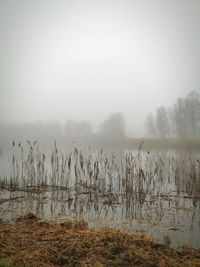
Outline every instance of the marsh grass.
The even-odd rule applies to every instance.
[[[198,158],[193,158],[189,155],[184,158],[177,158],[173,156],[162,156],[162,154],[157,154],[148,152],[141,152],[142,146],[142,142],[139,146],[137,154],[131,151],[124,152],[119,160],[113,153],[110,160],[103,150],[97,151],[82,151],[75,147],[73,151],[64,154],[58,148],[55,141],[53,147],[50,157],[44,153],[40,151],[39,146],[37,141],[33,142],[27,141],[26,151],[28,152],[24,153],[24,148],[20,142],[17,146],[13,140],[13,152],[10,177],[1,177],[0,180],[1,187],[6,187],[19,189],[36,188],[58,188],[81,193],[87,193],[92,192],[101,195],[111,195],[118,194],[128,199],[134,194],[138,201],[142,203],[147,194],[159,194],[171,184],[175,184],[177,190],[177,194],[185,192],[190,197],[196,197],[200,196],[200,162]]]
[[[136,153],[132,151],[125,151],[119,158],[113,153],[109,156],[102,149],[94,151],[90,149],[82,151],[76,147],[70,152],[64,153],[58,149],[56,142],[54,142],[50,155],[41,152],[37,141],[33,142],[27,141],[26,150],[20,142],[17,146],[13,140],[13,154],[11,166],[11,173],[10,177],[0,179],[1,190],[8,190],[10,193],[10,198],[1,198],[0,203],[11,201],[14,203],[9,207],[15,208],[14,202],[21,203],[20,210],[33,211],[44,214],[46,205],[45,202],[48,201],[50,209],[50,213],[53,217],[59,206],[61,211],[65,213],[66,209],[72,211],[78,216],[89,213],[92,208],[98,218],[103,211],[106,215],[110,213],[115,213],[120,204],[122,215],[128,218],[145,218],[149,221],[162,221],[167,210],[166,203],[177,211],[182,210],[188,211],[187,202],[182,203],[181,198],[191,200],[193,203],[194,212],[197,210],[198,202],[200,198],[200,163],[198,159],[189,155],[180,158],[173,155],[163,155],[158,153],[142,152],[142,147],[143,143],[140,144]],[[193,221],[196,216],[192,216]]]
[[[135,234],[129,235],[121,231],[107,228],[96,230],[89,228],[86,222],[82,220],[78,220],[71,221],[66,218],[62,220],[54,221],[47,221],[41,220],[31,213],[18,219],[18,223],[12,224],[3,224],[0,228],[0,234],[4,237],[0,239],[1,250],[0,251],[1,266],[85,266],[162,266],[200,266],[200,251],[184,246],[177,251],[169,247],[169,239],[166,240],[166,245],[157,244],[153,239],[143,234]]]
[[[191,214],[191,225],[196,224],[198,220],[200,192],[200,163],[198,157],[193,157],[189,154],[182,157],[172,154],[165,155],[161,153],[155,153],[142,150],[142,142],[139,146],[137,151],[127,151],[121,152],[120,157],[113,153],[109,154],[104,152],[103,149],[98,150],[74,148],[67,153],[63,153],[54,141],[50,154],[41,151],[37,141],[33,142],[27,141],[26,146],[12,142],[13,155],[10,166],[10,177],[1,177],[0,182],[2,196],[4,196],[4,190],[9,196],[1,197],[0,202],[3,212],[11,214],[11,218],[15,218],[15,213],[17,215],[26,212],[35,212],[45,217],[54,217],[59,214],[66,214],[73,217],[80,218],[90,218],[94,219],[103,218],[122,218],[128,220],[136,219],[140,224],[145,225],[145,222],[153,226],[163,226],[179,230],[181,222],[178,214],[183,215],[188,221],[186,214]],[[170,219],[174,222],[172,227]],[[182,223],[188,223],[187,220]]]

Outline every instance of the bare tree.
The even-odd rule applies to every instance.
[[[78,121],[68,120],[65,125],[64,130],[64,135],[67,139],[71,141],[74,140],[85,140],[91,138],[91,137],[93,133],[92,128],[92,124],[88,121]]]
[[[174,115],[173,117],[174,121],[176,134],[178,137],[184,138],[188,135],[186,133],[187,117],[185,101],[183,98],[178,98],[176,103],[175,103],[173,111]]]
[[[200,97],[198,93],[193,91],[189,93],[185,100],[185,106],[187,114],[187,133],[188,137],[197,137],[200,133]]]
[[[173,106],[169,108],[161,107],[157,109],[156,116],[156,121],[153,115],[149,114],[146,120],[146,125],[147,131],[151,137],[155,137],[157,134],[161,138],[173,137],[173,136],[181,138],[196,138],[200,137],[200,96],[198,92],[192,91],[184,98],[178,98]]]
[[[147,132],[151,138],[152,137],[155,138],[156,136],[156,129],[155,120],[152,114],[153,113],[150,113],[147,118],[145,123],[146,125]]]
[[[103,137],[107,139],[116,141],[121,140],[125,138],[125,121],[123,115],[120,113],[113,113],[115,114],[111,114],[101,125],[100,128],[100,132]]]
[[[156,123],[158,134],[160,138],[168,138],[169,136],[169,124],[168,115],[166,111],[165,107],[161,107],[157,109],[156,119]]]
[[[179,98],[176,103],[174,107],[174,124],[175,122],[177,136],[183,138],[191,138],[198,137],[200,133],[200,98],[198,93],[193,91],[191,92],[190,92],[186,98]]]

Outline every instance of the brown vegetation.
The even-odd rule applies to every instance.
[[[166,242],[166,246],[155,243],[152,239],[142,235],[129,235],[123,232],[106,228],[98,230],[89,229],[86,222],[82,220],[78,221],[72,221],[65,219],[54,221],[42,221],[31,213],[19,218],[15,224],[0,224],[0,266],[97,266],[175,266],[200,266],[200,250],[195,250],[190,248],[185,245],[179,250],[175,250],[169,247],[170,242]]]

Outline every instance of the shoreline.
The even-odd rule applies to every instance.
[[[200,266],[200,249],[197,250],[190,247],[185,244],[177,250],[170,248],[170,239],[166,237],[165,244],[162,245],[155,242],[152,238],[142,234],[128,234],[122,231],[108,228],[104,228],[96,230],[88,227],[88,225],[84,220],[74,221],[65,218],[61,220],[42,220],[32,213],[29,213],[18,218],[14,224],[0,224],[0,266],[5,266],[7,267],[16,266],[94,266],[98,267],[105,266],[174,266]]]

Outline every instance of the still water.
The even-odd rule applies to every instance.
[[[33,212],[44,218],[84,218],[91,227],[97,228],[107,226],[123,230],[129,233],[139,231],[153,236],[158,242],[163,242],[164,236],[169,235],[173,248],[186,243],[196,248],[200,248],[200,166],[198,153],[171,151],[146,151],[142,150],[132,151],[121,149],[97,149],[72,147],[62,153],[55,143],[51,150],[42,152],[37,144],[30,144],[26,150],[20,146],[12,148],[9,153],[1,155],[1,167],[0,215],[1,221],[14,221],[17,216],[29,212]]]

